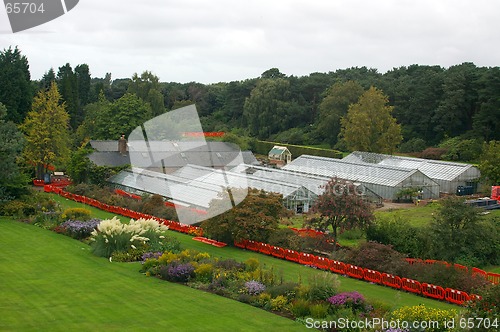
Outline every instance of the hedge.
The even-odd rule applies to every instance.
[[[264,155],[268,155],[269,151],[276,145],[287,147],[290,151],[293,157],[295,158],[301,155],[310,155],[341,159],[342,157],[342,152],[334,150],[328,149],[317,148],[305,146],[278,143],[274,142],[262,141],[256,141],[253,146],[253,152]]]

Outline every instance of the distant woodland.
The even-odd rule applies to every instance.
[[[128,78],[113,78],[110,72],[103,78],[93,77],[88,64],[63,64],[58,68],[49,68],[41,80],[32,80],[29,71],[29,61],[18,48],[11,47],[0,52],[0,100],[7,112],[5,119],[21,125],[32,107],[34,97],[41,91],[48,91],[54,81],[60,96],[59,104],[64,104],[69,117],[68,123],[71,145],[73,150],[89,139],[118,139],[120,134],[128,135],[133,128],[152,117],[195,102],[205,131],[225,131],[231,137],[265,140],[286,143],[334,148],[345,151],[362,146],[367,150],[391,152],[418,153],[432,147],[447,159],[468,161],[477,159],[485,141],[500,140],[500,67],[478,67],[472,63],[461,63],[448,68],[416,64],[380,73],[374,68],[356,67],[298,77],[285,75],[277,68],[268,69],[258,77],[212,84],[167,82],[169,77],[158,78],[153,72],[134,73]],[[373,147],[373,140],[366,146],[352,144],[348,135],[372,137],[389,130],[394,129],[393,134],[384,140],[392,142],[390,148]]]

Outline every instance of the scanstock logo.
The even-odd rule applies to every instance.
[[[13,33],[14,33],[32,28],[53,20],[65,14],[72,9],[78,4],[79,0],[34,0],[28,1],[24,0],[18,1],[4,0],[5,7]]]
[[[203,135],[187,135],[183,133],[203,133],[201,122],[195,105],[189,105],[160,115],[135,128],[128,137],[128,151],[133,174],[125,179],[126,185],[143,192],[156,193],[169,198],[174,203],[179,221],[185,224],[194,224],[218,215],[231,209],[244,200],[248,193],[248,182],[247,176],[243,174],[236,176],[231,170],[235,167],[244,163],[243,156],[239,146],[229,143],[224,143],[224,150],[219,150],[216,145],[206,141]],[[189,208],[190,202],[196,202],[200,204],[208,204],[206,214],[195,213]]]

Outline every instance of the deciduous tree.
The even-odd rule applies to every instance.
[[[479,166],[480,171],[483,178],[489,183],[493,185],[500,185],[500,141],[491,141],[483,145],[483,149]]]
[[[350,106],[347,115],[343,117],[341,121],[342,127],[341,132],[341,136],[350,150],[356,150],[380,153],[393,153],[402,140],[401,130],[401,126],[397,123],[395,118],[391,115],[393,107],[387,105],[388,99],[381,90],[372,87],[360,97],[357,103]]]
[[[451,197],[441,201],[441,206],[430,226],[431,242],[430,255],[436,259],[472,266],[487,264],[497,264],[498,260],[498,251],[500,247],[498,222],[491,220],[483,220],[479,214],[480,210],[476,207],[465,204],[463,198],[455,198]]]
[[[222,241],[230,243],[244,239],[266,242],[272,232],[278,228],[280,217],[286,212],[282,200],[282,195],[275,194],[253,189],[249,189],[248,194],[243,201],[233,208],[225,212],[203,222],[202,227],[206,233],[211,237]],[[221,204],[228,203],[217,199],[211,202],[211,211],[221,211]],[[236,190],[233,195],[238,197],[241,193]]]
[[[33,101],[32,108],[21,127],[26,137],[26,142],[24,154],[27,161],[37,166],[36,175],[38,179],[43,179],[43,175],[50,164],[64,163],[69,156],[69,116],[65,109],[65,103],[60,103],[61,97],[56,85],[53,81],[49,90],[45,91],[40,91],[35,97]]]
[[[320,195],[311,210],[313,214],[317,214],[306,221],[307,224],[321,231],[330,231],[335,242],[334,250],[337,250],[338,229],[362,228],[368,226],[374,219],[372,208],[369,202],[364,199],[356,186],[352,183],[348,181],[336,178],[332,178],[324,187],[324,193]]]
[[[155,116],[165,113],[164,97],[160,90],[159,79],[156,75],[149,71],[144,71],[140,76],[136,73],[133,75],[128,87],[128,92],[134,94],[140,98],[144,101],[149,103],[154,117]]]
[[[364,90],[360,84],[354,81],[350,81],[346,82],[339,82],[334,84],[327,90],[326,95],[319,106],[319,116],[317,128],[318,136],[322,137],[333,147],[337,142],[341,127],[341,118],[346,115],[350,105],[356,103],[361,95],[363,94]]]
[[[251,134],[261,138],[267,138],[273,134],[277,133],[296,126],[304,121],[305,115],[305,109],[297,103],[291,95],[290,90],[290,84],[288,80],[281,78],[269,78],[260,80],[252,91],[249,98],[245,99],[244,110],[244,116]]]
[[[433,121],[436,124],[435,131],[439,138],[458,136],[462,134],[466,131],[472,129],[472,120],[478,109],[478,103],[477,82],[479,74],[478,69],[473,63],[462,63],[464,64],[450,67],[445,73],[443,87],[443,96],[439,106],[436,110]]]

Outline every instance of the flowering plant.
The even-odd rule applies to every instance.
[[[156,250],[162,247],[165,236],[162,234],[169,228],[152,219],[140,219],[136,220],[132,219],[128,224],[123,223],[115,217],[111,219],[103,220],[91,234],[92,246],[93,253],[99,256],[105,257],[109,257],[116,251],[126,251],[133,249],[141,248],[145,251],[149,249]]]
[[[141,263],[143,264],[149,259],[157,259],[164,253],[160,252],[145,252],[141,257]]]
[[[245,288],[244,288],[246,292],[247,293],[251,295],[258,295],[265,291],[266,287],[265,285],[257,281],[253,280],[252,280],[245,283]]]
[[[87,221],[73,220],[68,220],[61,224],[61,228],[65,229],[64,233],[76,239],[83,239],[89,237],[91,234],[97,227],[101,221],[100,219],[95,219],[95,218]]]
[[[195,269],[191,264],[187,263],[176,263],[174,262],[166,267],[166,272],[164,268],[161,273],[164,278],[171,281],[185,282],[189,280],[189,279],[193,274]]]
[[[341,306],[351,304],[351,303],[356,305],[361,304],[365,301],[364,297],[359,293],[355,291],[351,292],[343,292],[329,298],[328,300],[332,305]]]
[[[368,312],[373,308],[370,306],[365,306],[365,299],[362,294],[361,294],[356,291],[352,292],[346,292],[340,293],[329,298],[328,297],[328,302],[332,305],[337,308],[351,308],[353,312],[360,311],[364,311]]]
[[[456,310],[448,310],[429,308],[422,305],[418,305],[416,306],[408,306],[402,307],[392,312],[389,318],[393,320],[405,321],[410,323],[413,322],[417,322],[432,321],[437,322],[436,326],[440,326],[435,328],[429,326],[426,330],[426,332],[439,331],[450,331],[450,329],[446,328],[444,322],[453,320],[458,314]]]

